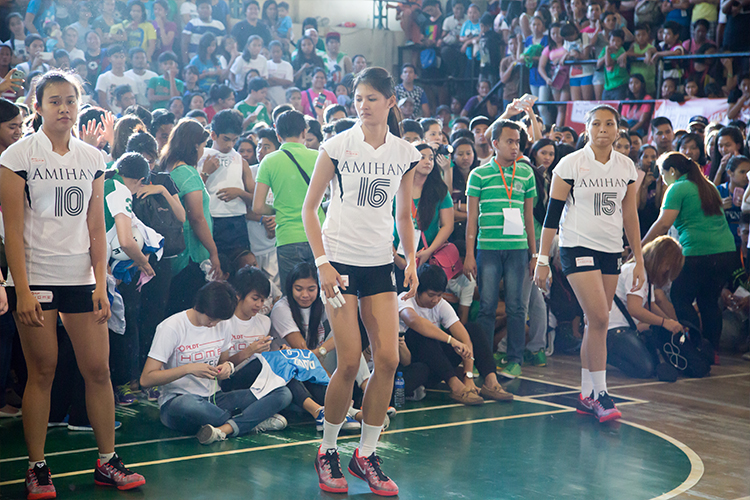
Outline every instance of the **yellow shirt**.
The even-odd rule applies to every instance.
[[[718,6],[707,2],[703,2],[695,5],[692,12],[691,24],[699,19],[704,19],[710,22],[717,22],[718,18]]]
[[[125,42],[128,49],[138,47],[140,47],[147,51],[149,41],[156,40],[156,30],[150,22],[144,22],[139,24],[137,29],[126,31],[125,26],[131,22],[124,22],[113,25],[110,29],[110,34],[115,35],[121,32],[126,33],[128,37],[126,42]]]

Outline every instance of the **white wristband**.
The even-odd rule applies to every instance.
[[[541,254],[537,256],[537,265],[541,266],[545,266],[548,267],[549,265],[549,256]]]
[[[318,269],[321,265],[328,263],[329,263],[329,261],[326,255],[323,255],[315,259],[315,265]]]

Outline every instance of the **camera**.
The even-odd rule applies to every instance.
[[[453,153],[454,149],[451,145],[443,145],[441,144],[436,150],[436,154],[443,155],[449,155]]]

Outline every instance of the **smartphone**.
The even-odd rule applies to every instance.
[[[324,94],[322,93],[320,93],[316,101],[315,107],[323,107],[326,100],[326,98]]]
[[[535,105],[534,104],[538,99],[539,98],[529,93],[523,95],[520,99],[522,101],[527,102],[531,105]]]
[[[39,52],[39,57],[43,60],[47,61],[51,61],[54,60],[54,54],[51,52],[41,52],[40,54]]]
[[[744,195],[745,189],[741,187],[736,187],[733,192],[733,205],[739,208],[742,204],[743,197]]]

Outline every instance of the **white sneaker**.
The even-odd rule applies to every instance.
[[[254,428],[252,432],[259,433],[271,431],[280,431],[286,428],[287,424],[287,420],[282,415],[278,414],[274,414],[273,416],[263,421]]]
[[[412,395],[406,397],[405,399],[408,401],[420,401],[426,397],[426,391],[424,387],[425,386],[418,386],[420,387],[416,388]]]
[[[750,361],[750,352],[743,354],[742,359]]]
[[[205,445],[211,444],[215,442],[222,441],[228,439],[225,433],[219,429],[214,427],[209,424],[205,424],[207,425],[202,426],[196,436],[200,444]]]

